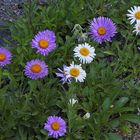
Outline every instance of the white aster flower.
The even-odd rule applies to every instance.
[[[78,100],[74,99],[75,98],[70,98],[69,100],[69,104],[73,105],[72,106],[76,103],[78,103]]]
[[[65,68],[66,77],[69,78],[69,77],[73,77],[76,81],[76,82],[80,81],[78,82],[84,82],[85,76],[86,78],[86,74],[85,70],[82,69],[81,64],[79,65],[74,64],[74,63],[73,61],[71,65],[70,63],[70,66]]]
[[[134,32],[137,34],[135,35],[140,35],[140,23],[137,23],[134,27],[133,33]]]
[[[91,118],[90,117],[90,113],[88,112],[82,117],[85,119]]]
[[[127,14],[128,18],[129,19],[131,24],[133,24],[136,20],[136,22],[140,22],[140,6],[135,6],[130,8],[132,9],[127,11],[130,13]]]
[[[79,57],[80,62],[84,64],[87,63],[91,63],[95,57],[96,56],[94,47],[92,47],[87,43],[83,44],[79,44],[76,48],[75,46],[74,53],[75,51],[74,56],[75,57]]]

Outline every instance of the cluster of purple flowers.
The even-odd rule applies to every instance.
[[[32,40],[31,46],[37,50],[37,53],[41,53],[40,54],[45,56],[47,55],[56,48],[56,39],[55,34],[54,32],[49,30],[45,30],[45,31],[38,32],[38,34],[34,36],[34,38]],[[27,61],[24,71],[25,71],[25,75],[30,78],[36,80],[34,79],[42,78],[48,75],[48,65],[46,65],[44,61],[37,59],[33,60],[32,60],[28,62]]]
[[[111,41],[111,38],[115,35],[116,31],[116,27],[114,23],[113,23],[111,19],[104,17],[99,17],[93,19],[90,25],[90,34],[92,39],[100,43],[108,41]],[[46,31],[41,31],[36,34],[32,40],[31,46],[37,50],[37,53],[39,53],[44,56],[48,55],[48,54],[56,48],[56,37],[54,32],[49,30],[44,30]],[[26,76],[32,79],[35,79],[42,78],[48,75],[48,67],[45,63],[45,62],[38,59],[36,59],[34,60],[28,61],[25,67],[24,71]],[[4,48],[0,48],[0,66],[2,67],[10,63],[12,57],[11,52]],[[65,70],[66,66],[64,65],[63,64],[63,69],[58,69],[59,72],[56,73],[57,76],[60,77],[63,84],[65,83],[69,83],[71,82],[71,78],[66,78],[66,75]]]
[[[46,55],[47,55],[56,48],[56,39],[55,34],[54,32],[49,30],[44,30],[46,31],[38,32],[37,36],[36,34],[33,40],[32,38],[32,42],[31,44],[32,48],[36,48],[37,49],[37,53],[39,53],[45,56]],[[26,76],[30,78],[35,80],[39,78],[42,78],[48,75],[48,66],[44,61],[37,59],[33,60],[31,60],[26,63],[24,71]],[[12,55],[10,51],[4,48],[0,48],[0,67],[3,67],[11,62]]]
[[[111,39],[116,33],[116,27],[112,20],[108,18],[104,17],[99,17],[93,19],[90,25],[90,35],[93,40],[96,41],[101,44],[102,43],[107,41],[111,41]],[[31,47],[35,49],[36,49],[37,53],[39,53],[44,56],[46,56],[56,48],[56,37],[54,32],[49,30],[44,30],[46,31],[41,31],[36,34],[32,40]],[[42,78],[48,75],[48,65],[43,61],[38,59],[35,59],[28,61],[25,66],[24,71],[25,75],[30,78],[34,80],[39,79],[37,78]],[[65,135],[66,131],[66,123],[61,117],[53,116],[49,116],[44,126],[44,129],[48,131],[48,135],[51,136],[52,136],[57,139],[60,135],[61,136]],[[4,48],[0,48],[0,67],[3,67],[11,62],[12,55],[10,51]],[[66,70],[66,66],[64,64],[62,70],[58,68],[58,72],[56,73],[57,77],[60,77],[63,84],[66,83],[70,83],[71,81],[71,77],[67,77],[65,70]]]

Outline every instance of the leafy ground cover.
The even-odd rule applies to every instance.
[[[81,0],[77,1],[73,0],[57,0],[51,1],[51,0],[41,4],[36,1],[25,2],[23,15],[14,22],[10,22],[4,25],[10,30],[12,40],[2,39],[6,42],[6,46],[0,46],[6,48],[12,53],[12,59],[10,64],[0,68],[0,140],[42,140],[53,139],[52,135],[48,137],[49,131],[44,128],[45,123],[49,116],[59,116],[64,120],[66,127],[66,134],[57,139],[64,140],[118,140],[123,139],[121,135],[126,135],[134,133],[133,125],[140,123],[140,118],[138,113],[138,109],[140,106],[140,85],[139,78],[140,67],[139,36],[133,33],[133,25],[131,25],[126,14],[128,14],[127,10],[134,6],[139,6],[139,1],[137,0],[129,2],[126,0],[113,1],[115,0],[101,0],[97,1],[93,0]],[[63,69],[64,64],[68,66],[74,61],[77,65],[81,62],[76,58],[74,58],[74,48],[79,45],[86,42],[95,48],[96,55],[92,62],[88,64],[81,64],[86,73],[86,77],[84,82],[76,82],[73,79],[70,84],[67,83],[63,84],[57,76],[58,68]],[[86,33],[89,33],[91,21],[99,16],[107,17],[111,19],[116,26],[117,32],[111,40],[111,42],[107,42],[99,43],[91,38],[92,37]],[[44,56],[31,47],[32,40],[37,33],[46,29],[54,32],[56,36],[56,48],[46,56]],[[25,67],[28,61],[34,60],[32,59],[39,59],[45,62],[48,67],[48,75],[43,78],[40,78],[35,80],[28,77],[25,73]],[[55,123],[55,129],[60,128]]]

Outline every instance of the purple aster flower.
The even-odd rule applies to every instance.
[[[96,41],[100,43],[101,44],[102,42],[111,41],[111,37],[113,37],[115,35],[116,31],[116,26],[110,18],[102,17],[97,17],[99,18],[94,18],[91,23],[90,26],[90,34],[94,41]]]
[[[44,125],[44,129],[48,131],[48,135],[54,137],[52,138],[56,138],[56,139],[60,136],[64,136],[66,132],[66,124],[64,120],[60,117],[56,116],[49,116],[45,124]]]
[[[44,63],[46,62],[37,59],[36,60],[32,60],[26,63],[26,65],[24,71],[26,76],[32,79],[35,79],[42,78],[48,75],[48,66]]]
[[[10,51],[4,48],[0,48],[0,67],[4,67],[5,65],[10,64],[12,56]]]
[[[40,53],[45,56],[46,55],[52,51],[56,48],[56,39],[55,34],[54,32],[49,30],[45,30],[45,31],[40,32],[36,35],[35,36],[33,40],[32,38],[32,48],[36,48],[37,49],[37,53]]]
[[[60,77],[61,78],[60,82],[61,80],[62,84],[69,83],[71,83],[71,77],[67,78],[66,75],[65,71],[66,65],[63,65],[63,70],[62,70],[58,68],[58,71],[60,71],[56,73],[57,77]]]

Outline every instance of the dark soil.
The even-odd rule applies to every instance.
[[[0,20],[5,20],[12,21],[16,19],[16,18],[22,14],[22,8],[23,2],[26,0],[0,0]]]
[[[8,20],[8,22],[15,21],[21,14],[22,16],[23,8],[22,9],[23,2],[26,0],[0,0],[0,46],[3,47],[7,46],[6,41],[3,40],[5,40],[10,41],[10,31],[7,29],[5,29],[5,25],[7,24],[5,24]]]

